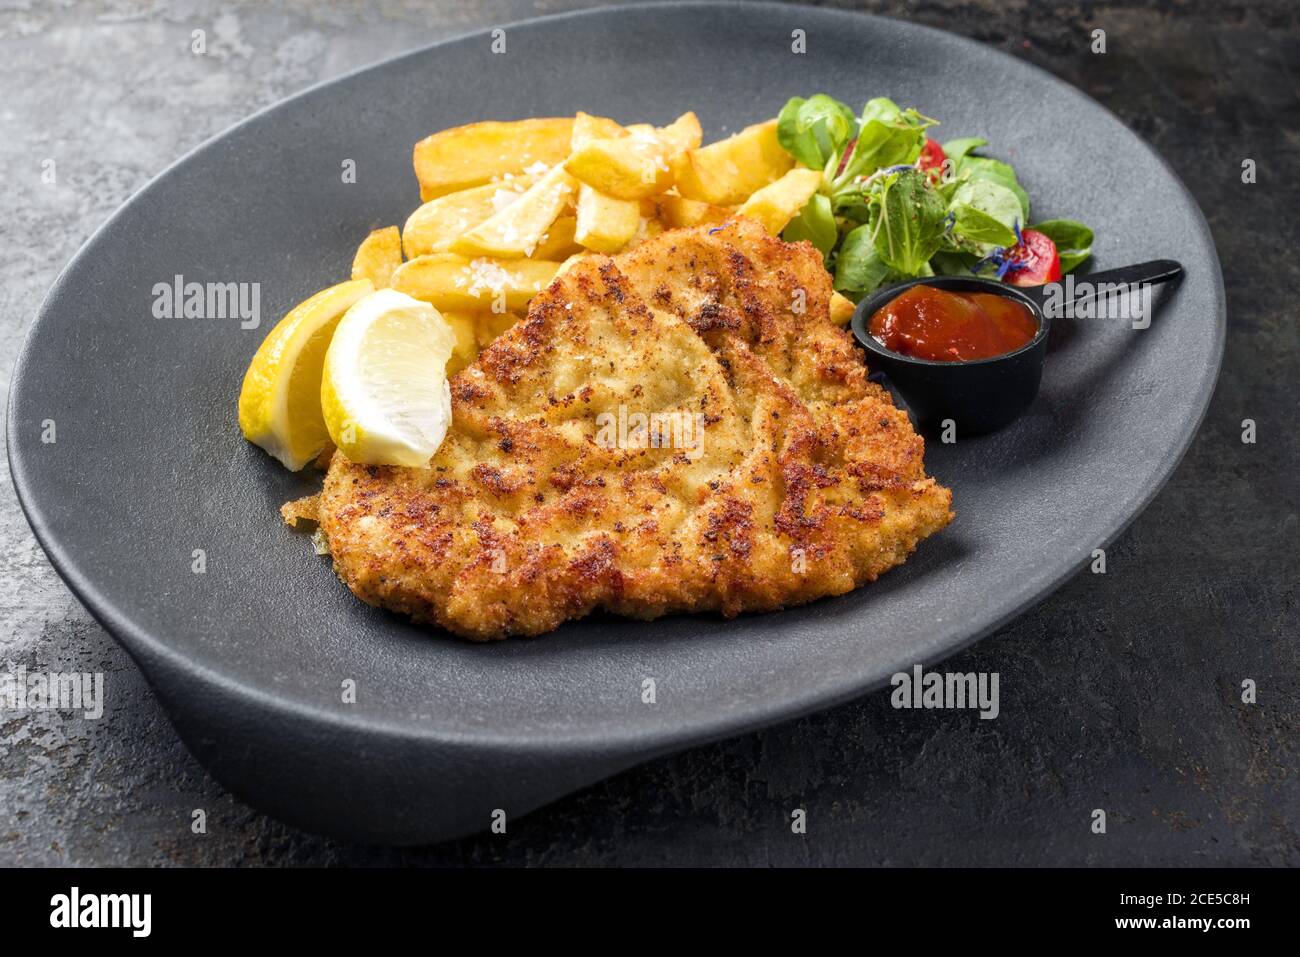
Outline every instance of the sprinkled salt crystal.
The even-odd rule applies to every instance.
[[[484,258],[472,261],[467,268],[470,282],[468,294],[476,296],[485,291],[496,292],[502,291],[510,286],[510,278],[509,273],[496,263],[489,259]]]
[[[518,200],[521,194],[511,189],[499,189],[493,193],[490,201],[493,208],[494,212],[500,212],[511,205]]]

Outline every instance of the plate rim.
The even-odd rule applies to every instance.
[[[749,10],[901,25],[937,39],[1007,59],[1035,74],[1038,80],[1087,101],[1128,132],[1135,144],[1157,160],[1195,215],[1196,236],[1208,252],[1212,273],[1214,328],[1211,363],[1203,370],[1199,406],[1161,460],[1154,480],[1129,496],[1119,514],[1098,537],[1040,575],[1025,579],[1001,612],[957,639],[931,639],[893,668],[928,665],[961,652],[1049,597],[1077,572],[1092,548],[1112,542],[1143,512],[1166,485],[1201,429],[1217,385],[1226,342],[1226,298],[1217,248],[1202,209],[1176,171],[1161,154],[1102,103],[1041,67],[987,43],[922,23],[869,13],[799,4],[713,0],[670,0],[595,7],[535,17],[463,32],[392,55],[320,81],[261,108],[200,142],[132,192],[86,239],[57,276],[27,325],[13,366],[6,402],[6,452],[12,484],[22,511],[47,558],[74,596],[127,652],[156,692],[154,669],[157,664],[216,688],[236,699],[249,699],[256,707],[339,730],[418,742],[520,753],[650,755],[693,743],[706,743],[789,720],[858,698],[886,684],[889,662],[874,677],[839,672],[817,688],[799,690],[761,707],[662,725],[625,725],[587,730],[572,727],[540,733],[517,727],[508,733],[481,727],[469,731],[440,725],[403,722],[385,714],[331,710],[240,681],[197,660],[155,636],[124,613],[79,569],[73,556],[58,542],[37,502],[33,483],[17,443],[14,398],[29,376],[34,335],[52,301],[99,240],[140,197],[199,154],[237,130],[324,89],[448,45],[490,35],[491,30],[517,28],[565,20],[694,8],[735,12]]]

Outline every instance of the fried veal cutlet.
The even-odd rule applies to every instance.
[[[852,590],[905,560],[919,542],[951,521],[951,492],[923,473],[923,442],[884,390],[867,379],[861,351],[828,317],[831,282],[814,247],[771,239],[754,223],[740,218],[722,227],[671,230],[621,255],[583,259],[532,301],[528,314],[451,380],[454,422],[428,468],[366,467],[334,456],[319,504],[319,520],[341,579],[362,599],[477,640],[539,634],[598,609],[643,619],[681,611],[745,612],[777,609]]]

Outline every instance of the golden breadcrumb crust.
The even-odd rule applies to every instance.
[[[829,318],[830,280],[814,247],[772,239],[754,222],[739,218],[724,226],[669,231],[617,256],[585,258],[533,300],[527,315],[452,379],[453,424],[428,468],[367,467],[333,456],[318,507],[337,573],[359,598],[476,640],[542,633],[599,608],[643,620],[678,611],[744,612],[776,609],[850,591],[904,561],[919,542],[951,521],[951,493],[923,473],[923,441],[883,388],[867,380],[861,350]],[[638,414],[657,424],[638,430]]]

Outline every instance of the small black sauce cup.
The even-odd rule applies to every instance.
[[[923,429],[940,430],[951,419],[960,437],[987,433],[1005,426],[1020,415],[1035,399],[1040,385],[1052,319],[1045,307],[1047,287],[1016,287],[991,278],[957,276],[921,278],[877,290],[860,301],[851,320],[851,328],[858,341],[870,354],[868,366],[883,371],[901,395]],[[993,293],[1026,306],[1037,324],[1037,332],[1027,344],[1009,353],[985,359],[957,361],[926,360],[892,352],[870,334],[869,323],[874,313],[901,293],[918,284],[951,291]],[[1088,292],[1076,295],[1071,302],[1076,305],[1094,297],[1096,290],[1106,284],[1133,285],[1165,283],[1181,274],[1181,265],[1167,259],[1076,277],[1087,282]]]
[[[853,315],[852,326],[855,336],[874,358],[867,363],[885,372],[924,429],[940,429],[948,418],[955,423],[958,435],[980,434],[995,430],[1015,419],[1035,399],[1040,383],[1050,323],[1040,304],[1020,289],[995,280],[970,277],[934,277],[910,281],[880,290],[864,298]],[[920,284],[953,292],[989,292],[1016,301],[1028,308],[1038,327],[1031,341],[1013,352],[985,359],[962,361],[936,361],[907,356],[888,349],[868,331],[872,315],[904,291]]]

